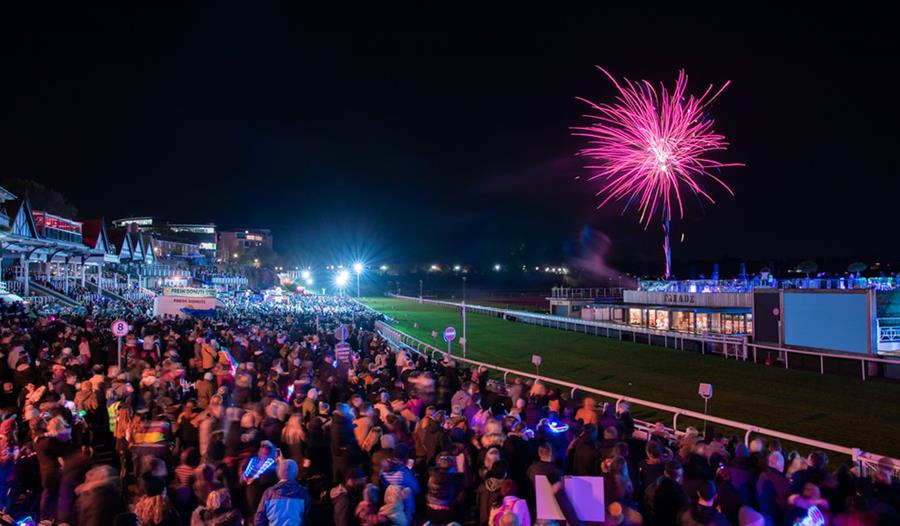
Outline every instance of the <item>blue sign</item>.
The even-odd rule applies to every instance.
[[[455,328],[451,326],[446,328],[443,333],[443,340],[448,343],[453,341],[456,337],[456,332]]]

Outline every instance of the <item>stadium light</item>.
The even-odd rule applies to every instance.
[[[502,267],[501,266],[499,263],[497,264],[495,264],[493,268],[496,271],[500,271]]]
[[[307,277],[305,280],[306,285],[309,286],[313,285],[313,280],[311,277]]]
[[[311,274],[309,270],[303,270],[301,273],[301,278],[305,280],[310,280],[311,276]]]
[[[461,271],[461,266],[459,265],[454,265],[453,268],[454,271],[457,272]]]
[[[335,280],[334,282],[336,287],[343,290],[347,286],[350,277],[349,273],[345,270],[340,270],[335,276]]]
[[[389,269],[388,265],[381,265],[380,268],[381,271],[384,272],[388,270]]]

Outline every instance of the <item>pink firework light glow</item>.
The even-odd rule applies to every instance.
[[[640,212],[640,221],[646,229],[658,213],[662,220],[665,237],[663,247],[666,257],[666,279],[671,275],[671,249],[669,241],[669,227],[674,202],[680,219],[684,216],[683,193],[688,192],[716,203],[703,186],[704,178],[708,178],[722,186],[733,196],[730,186],[709,171],[729,167],[744,166],[740,163],[723,163],[708,157],[715,151],[726,150],[729,145],[725,137],[713,130],[713,120],[706,117],[705,108],[726,89],[730,81],[714,92],[711,84],[700,97],[686,96],[687,76],[683,70],[679,71],[674,89],[670,91],[661,83],[658,92],[648,80],[634,82],[626,78],[621,84],[607,70],[597,66],[612,82],[619,92],[612,104],[598,104],[580,97],[596,112],[584,116],[594,121],[591,125],[573,128],[573,135],[587,137],[589,146],[580,150],[578,154],[600,162],[586,167],[597,171],[589,180],[602,179],[604,184],[596,195],[604,197],[598,209],[613,201],[626,200],[623,213],[635,202]]]

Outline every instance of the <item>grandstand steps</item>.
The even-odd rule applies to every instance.
[[[103,295],[112,299],[130,304],[133,303],[117,293],[107,289],[101,289],[100,292]],[[86,287],[90,290],[97,292],[98,289],[96,284],[90,283],[86,283]]]
[[[42,296],[50,297],[64,305],[72,307],[76,307],[81,306],[81,303],[74,299],[62,293],[40,284],[32,282],[28,284],[32,291],[37,293]]]

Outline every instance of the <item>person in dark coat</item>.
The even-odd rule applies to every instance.
[[[345,481],[331,489],[329,495],[333,508],[333,519],[335,526],[351,526],[356,508],[360,500],[360,494],[366,483],[365,473],[359,468],[353,468],[346,476]]]
[[[777,523],[781,521],[788,509],[788,498],[790,494],[790,483],[783,474],[784,458],[780,452],[776,451],[769,454],[767,470],[760,474],[755,484],[756,496],[759,507],[759,511]]]
[[[577,476],[595,476],[599,474],[599,465],[602,458],[601,454],[597,446],[597,428],[592,424],[588,424],[584,429],[583,435],[577,440],[572,450],[570,458],[571,474]]]
[[[645,524],[649,526],[671,526],[675,524],[680,512],[690,501],[681,484],[684,476],[683,468],[680,462],[675,459],[666,463],[663,476],[648,487],[645,493]]]
[[[331,423],[331,430],[332,480],[342,481],[345,474],[349,473],[352,469],[360,465],[364,456],[353,432],[353,417],[349,405],[341,403],[337,405],[337,410],[333,412]]]
[[[120,480],[119,473],[109,465],[99,465],[89,470],[85,477],[85,482],[74,488],[77,496],[76,513],[78,526],[104,526],[109,523],[110,518],[127,511],[120,489]]]
[[[717,494],[715,484],[711,481],[705,481],[699,485],[696,502],[688,506],[680,512],[677,524],[680,526],[730,526],[728,519],[714,507]]]
[[[36,420],[32,432],[34,438],[34,446],[38,461],[42,491],[40,502],[40,514],[42,519],[55,519],[62,475],[59,459],[67,455],[71,442],[71,432],[64,424],[61,417],[54,417],[46,426],[40,419]]]

